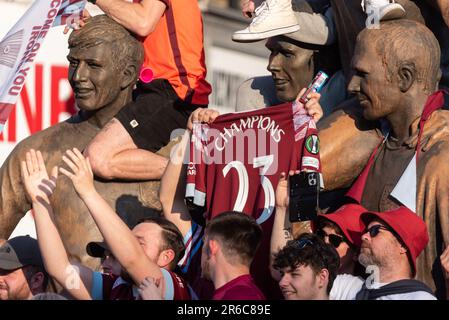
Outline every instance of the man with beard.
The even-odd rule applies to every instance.
[[[53,211],[50,202],[50,198],[55,188],[58,172],[57,167],[53,168],[51,177],[48,176],[41,153],[32,150],[26,154],[26,159],[21,162],[22,175],[26,191],[32,202],[36,225],[36,231],[44,263],[49,274],[70,294],[76,299],[119,300],[132,300],[139,299],[138,286],[148,277],[156,280],[161,288],[162,297],[166,300],[188,300],[192,297],[188,286],[179,276],[172,272],[183,255],[185,249],[182,236],[174,224],[162,218],[146,218],[131,230],[127,226],[100,195],[94,187],[92,170],[89,161],[85,159],[78,149],[67,150],[63,158],[70,171],[60,167],[60,172],[70,179],[79,195],[91,213],[108,246],[121,265],[123,270],[121,276],[96,272],[80,264],[75,264],[70,262],[63,244],[53,219]]]
[[[349,275],[337,276],[332,289],[332,299],[341,300],[436,300],[430,288],[418,281],[413,279],[416,274],[416,260],[428,243],[428,235],[426,225],[422,219],[405,207],[401,207],[398,209],[386,212],[365,212],[360,216],[361,223],[366,228],[362,235],[362,242],[359,262],[372,272],[364,283],[362,279]]]

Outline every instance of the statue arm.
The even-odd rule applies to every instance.
[[[145,0],[135,3],[122,0],[97,0],[95,4],[109,16],[127,29],[141,37],[145,37],[152,33],[156,27],[156,26],[166,9],[166,0]]]
[[[328,116],[322,119],[318,124],[320,143],[320,154],[325,190],[329,191],[341,188],[349,187],[365,166],[371,154],[379,143],[381,138],[380,131],[375,128],[377,124],[363,119],[358,103],[353,99],[345,102],[335,111]]]
[[[31,202],[26,198],[26,194],[20,177],[19,162],[19,158],[18,153],[15,149],[4,162],[0,170],[0,238],[4,238],[7,239],[19,221],[24,215],[28,211],[31,209]]]
[[[181,232],[184,238],[190,230],[192,225],[192,220],[187,207],[184,202],[184,198],[186,186],[186,161],[182,161],[186,159],[186,150],[190,140],[190,130],[186,130],[181,140],[174,148],[169,162],[162,177],[159,193],[160,201],[162,205],[162,210],[165,218],[175,224]]]

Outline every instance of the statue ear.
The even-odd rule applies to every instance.
[[[134,85],[134,84],[136,80],[136,75],[138,74],[136,66],[131,64],[128,64],[124,69],[122,72],[123,72],[123,77],[121,85],[121,88],[124,89],[130,86]]]
[[[402,91],[400,92],[404,92],[408,91],[415,81],[416,79],[416,71],[415,64],[411,62],[402,62],[398,68],[399,88]]]

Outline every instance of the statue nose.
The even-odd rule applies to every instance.
[[[80,62],[75,71],[73,77],[75,81],[82,81],[87,79],[87,69],[85,63],[81,62]]]
[[[348,85],[348,91],[352,93],[356,93],[360,91],[360,78],[356,75],[354,75],[351,79],[350,83]]]

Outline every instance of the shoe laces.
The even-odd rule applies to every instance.
[[[268,1],[265,1],[255,9],[255,17],[252,22],[251,24],[254,25],[256,25],[262,22],[269,14],[269,6],[267,2]]]

